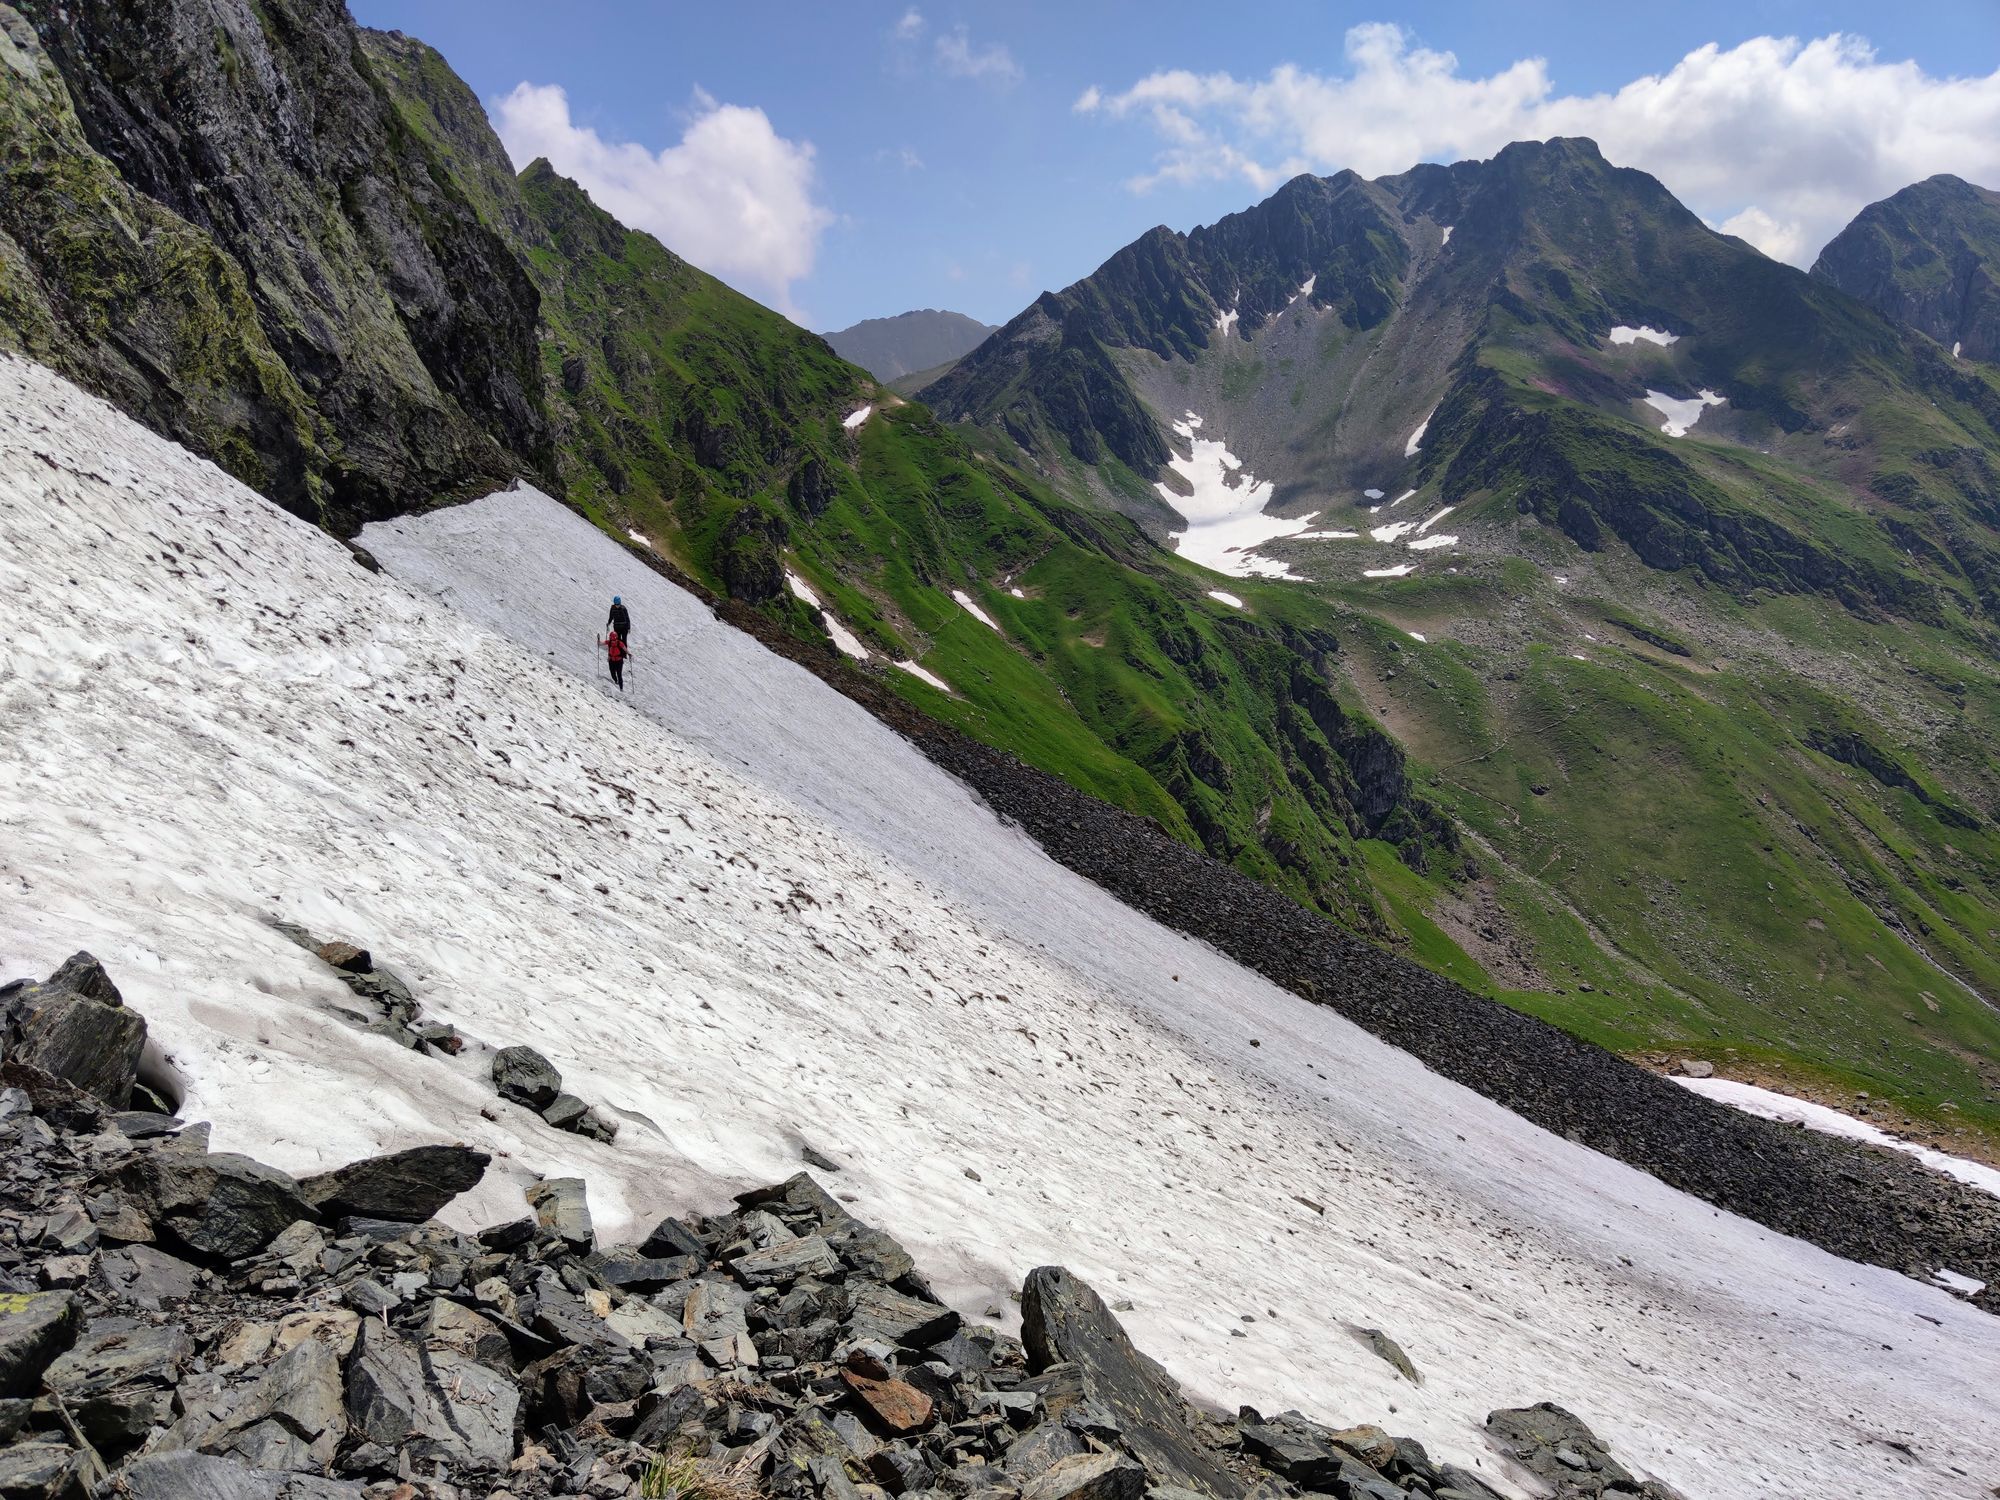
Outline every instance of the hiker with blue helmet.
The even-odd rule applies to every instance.
[[[607,621],[607,629],[617,636],[622,643],[628,643],[630,628],[630,618],[621,596],[614,596],[611,605]]]

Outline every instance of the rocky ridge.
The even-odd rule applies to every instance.
[[[1203,1411],[1131,1343],[1102,1298],[1060,1266],[1031,1271],[1021,1291],[1022,1338],[968,1323],[938,1299],[906,1251],[806,1174],[746,1192],[715,1216],[662,1219],[638,1245],[600,1244],[581,1179],[549,1178],[529,1188],[521,1217],[467,1235],[432,1217],[482,1176],[489,1158],[461,1143],[423,1146],[302,1179],[207,1146],[207,1127],[130,1104],[145,1030],[96,960],[80,953],[43,984],[7,984],[0,1092],[0,1493],[18,1500],[237,1500],[621,1497],[987,1500],[1229,1500],[1495,1500],[1489,1482],[1373,1425],[1336,1429],[1297,1413]],[[1534,1474],[1561,1500],[1675,1495],[1623,1468],[1572,1414],[1547,1405],[1493,1413],[1494,1473]],[[98,1035],[126,1039],[108,1054],[70,1045]]]

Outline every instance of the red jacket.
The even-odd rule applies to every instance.
[[[605,645],[608,659],[614,663],[622,661],[629,653],[629,649],[625,644],[615,633],[606,638]]]

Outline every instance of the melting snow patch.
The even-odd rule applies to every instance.
[[[630,539],[651,549],[653,545],[649,538],[642,533],[634,529],[628,529],[627,534]]]
[[[1667,436],[1684,437],[1698,420],[1706,407],[1725,404],[1726,398],[1704,388],[1693,398],[1676,398],[1650,388],[1645,397],[1646,403],[1661,413],[1665,419],[1661,429]]]
[[[868,419],[873,410],[873,405],[865,405],[843,419],[843,427],[850,431],[857,428]]]
[[[822,624],[837,648],[847,655],[858,660],[870,660],[870,653],[863,643],[846,628],[838,618],[824,606],[810,586],[795,572],[787,569],[785,575],[788,587],[794,596],[819,612]]]
[[[1962,341],[1955,341],[1952,347],[1952,354],[1955,359],[1959,358],[1962,345]]]
[[[898,668],[921,680],[942,692],[950,694],[952,690],[946,682],[930,672],[913,660],[901,660],[894,663]]]
[[[966,611],[979,621],[997,632],[1002,628],[963,590],[953,589],[952,596]]]
[[[1976,1296],[1985,1289],[1986,1282],[1941,1267],[1933,1273],[1931,1278],[1937,1285],[1966,1297]]]
[[[1456,509],[1456,505],[1448,505],[1441,508],[1427,517],[1417,526],[1418,535],[1428,532],[1430,528]]]
[[[1412,521],[1391,522],[1371,529],[1368,535],[1377,542],[1392,543],[1406,534],[1420,529],[1420,522]]]
[[[1406,563],[1390,567],[1368,570],[1364,570],[1362,577],[1367,578],[1392,578],[1404,576],[1414,571],[1415,564]]]
[[[1911,1154],[1927,1165],[2000,1198],[2000,1169],[1951,1155],[1893,1136],[1874,1125],[1826,1106],[1745,1083],[1719,1078],[1697,1079],[1675,1076],[1674,1081],[1717,1101],[1757,1115]]]
[[[1404,492],[1391,502],[1388,508],[1395,508],[1405,501],[1418,493],[1417,489],[1413,488]],[[1381,492],[1374,492],[1378,499]]]
[[[516,1216],[534,1174],[585,1176],[599,1234],[613,1240],[797,1170],[797,1129],[848,1159],[839,1180],[856,1213],[904,1242],[955,1309],[1002,1305],[1029,1266],[1058,1261],[1136,1303],[1128,1330],[1200,1400],[1354,1420],[1402,1406],[1396,1426],[1455,1464],[1494,1463],[1478,1429],[1486,1411],[1532,1395],[1570,1399],[1623,1460],[1695,1495],[1962,1496],[2000,1448],[2000,1357],[1989,1316],[1913,1281],[1756,1227],[1506,1112],[1352,1025],[1137,914],[1063,868],[860,707],[721,621],[577,515],[527,488],[367,529],[389,577],[355,569],[338,543],[34,365],[0,359],[0,629],[7,721],[35,732],[0,736],[0,974],[45,973],[80,946],[98,954],[188,1076],[187,1117],[213,1120],[215,1142],[297,1174],[441,1138],[495,1153],[485,1180],[443,1215],[457,1229]],[[267,911],[364,941],[418,984],[427,1010],[479,1042],[532,1044],[626,1124],[610,1147],[496,1104],[480,1057],[423,1058],[332,1019],[326,1001],[348,999],[324,968],[257,918]],[[616,590],[672,670],[639,674],[622,702],[592,683],[594,603]],[[1417,1390],[1341,1329],[1360,1319],[1391,1329],[1436,1376]],[[1856,1410],[1873,1430],[1923,1434],[1907,1451],[1854,1440]],[[1290,1309],[1223,1337],[1217,1307]],[[174,574],[146,557],[171,543]]]
[[[1637,327],[1619,325],[1610,329],[1609,342],[1614,345],[1629,345],[1641,340],[1665,347],[1677,342],[1680,336],[1643,326]]]
[[[1421,643],[1427,643],[1427,638],[1423,633],[1415,631],[1409,631],[1408,633],[1411,638]]]
[[[1310,531],[1297,534],[1297,540],[1352,540],[1360,538],[1360,532],[1347,530],[1332,530],[1328,531]]]
[[[1257,481],[1222,442],[1194,436],[1202,420],[1191,411],[1172,429],[1189,443],[1189,457],[1171,456],[1168,465],[1190,485],[1193,493],[1182,496],[1163,483],[1154,486],[1162,498],[1184,518],[1187,527],[1169,537],[1173,550],[1192,561],[1228,576],[1282,578],[1291,574],[1285,563],[1251,556],[1258,545],[1305,531],[1309,519],[1266,516],[1262,511],[1273,491],[1272,483]]]
[[[1441,245],[1448,245],[1451,239],[1455,226],[1448,225],[1443,227],[1442,234]]]
[[[1459,537],[1454,534],[1434,534],[1416,538],[1406,544],[1408,549],[1414,551],[1425,551],[1458,545]]]
[[[1427,430],[1429,421],[1435,414],[1435,408],[1410,436],[1406,443],[1405,453],[1406,457],[1414,456],[1419,452],[1422,440]]]
[[[1241,609],[1245,607],[1242,599],[1235,595],[1222,590],[1210,590],[1206,596],[1234,608]]]
[[[1226,336],[1232,330],[1238,319],[1238,308],[1233,307],[1218,314],[1215,324],[1216,331]]]
[[[1024,591],[1017,586],[1009,587],[1009,593],[1014,597],[1018,599],[1026,599],[1027,597]]]
[[[1303,297],[1308,298],[1312,295],[1316,280],[1316,273],[1310,276],[1288,300],[1287,306],[1292,305]]]

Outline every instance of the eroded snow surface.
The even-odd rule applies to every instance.
[[[845,1163],[833,1185],[857,1213],[903,1238],[948,1300],[975,1317],[1037,1263],[1067,1263],[1117,1301],[1136,1340],[1207,1400],[1383,1424],[1498,1479],[1480,1424],[1493,1407],[1554,1399],[1588,1420],[1624,1460],[1698,1497],[1867,1495],[1895,1500],[1972,1500],[1993,1480],[2000,1351],[1992,1319],[1941,1290],[1768,1233],[1516,1117],[1074,878],[857,706],[733,630],[578,517],[529,488],[368,528],[364,541],[394,577],[359,570],[340,544],[35,366],[0,365],[0,975],[44,974],[80,946],[100,955],[186,1079],[188,1115],[214,1121],[214,1143],[299,1172],[422,1141],[461,1140],[503,1155],[446,1217],[465,1227],[515,1216],[535,1174],[585,1176],[601,1234],[614,1239],[798,1169],[802,1140]],[[339,1018],[351,999],[326,968],[267,925],[274,915],[364,942],[472,1041],[461,1059],[422,1058]],[[558,1132],[491,1093],[490,1047],[529,1043],[624,1128],[609,1146]],[[626,699],[592,679],[601,599],[621,592],[647,653]],[[1354,1325],[1386,1329],[1426,1372],[1412,1387],[1350,1334]]]

